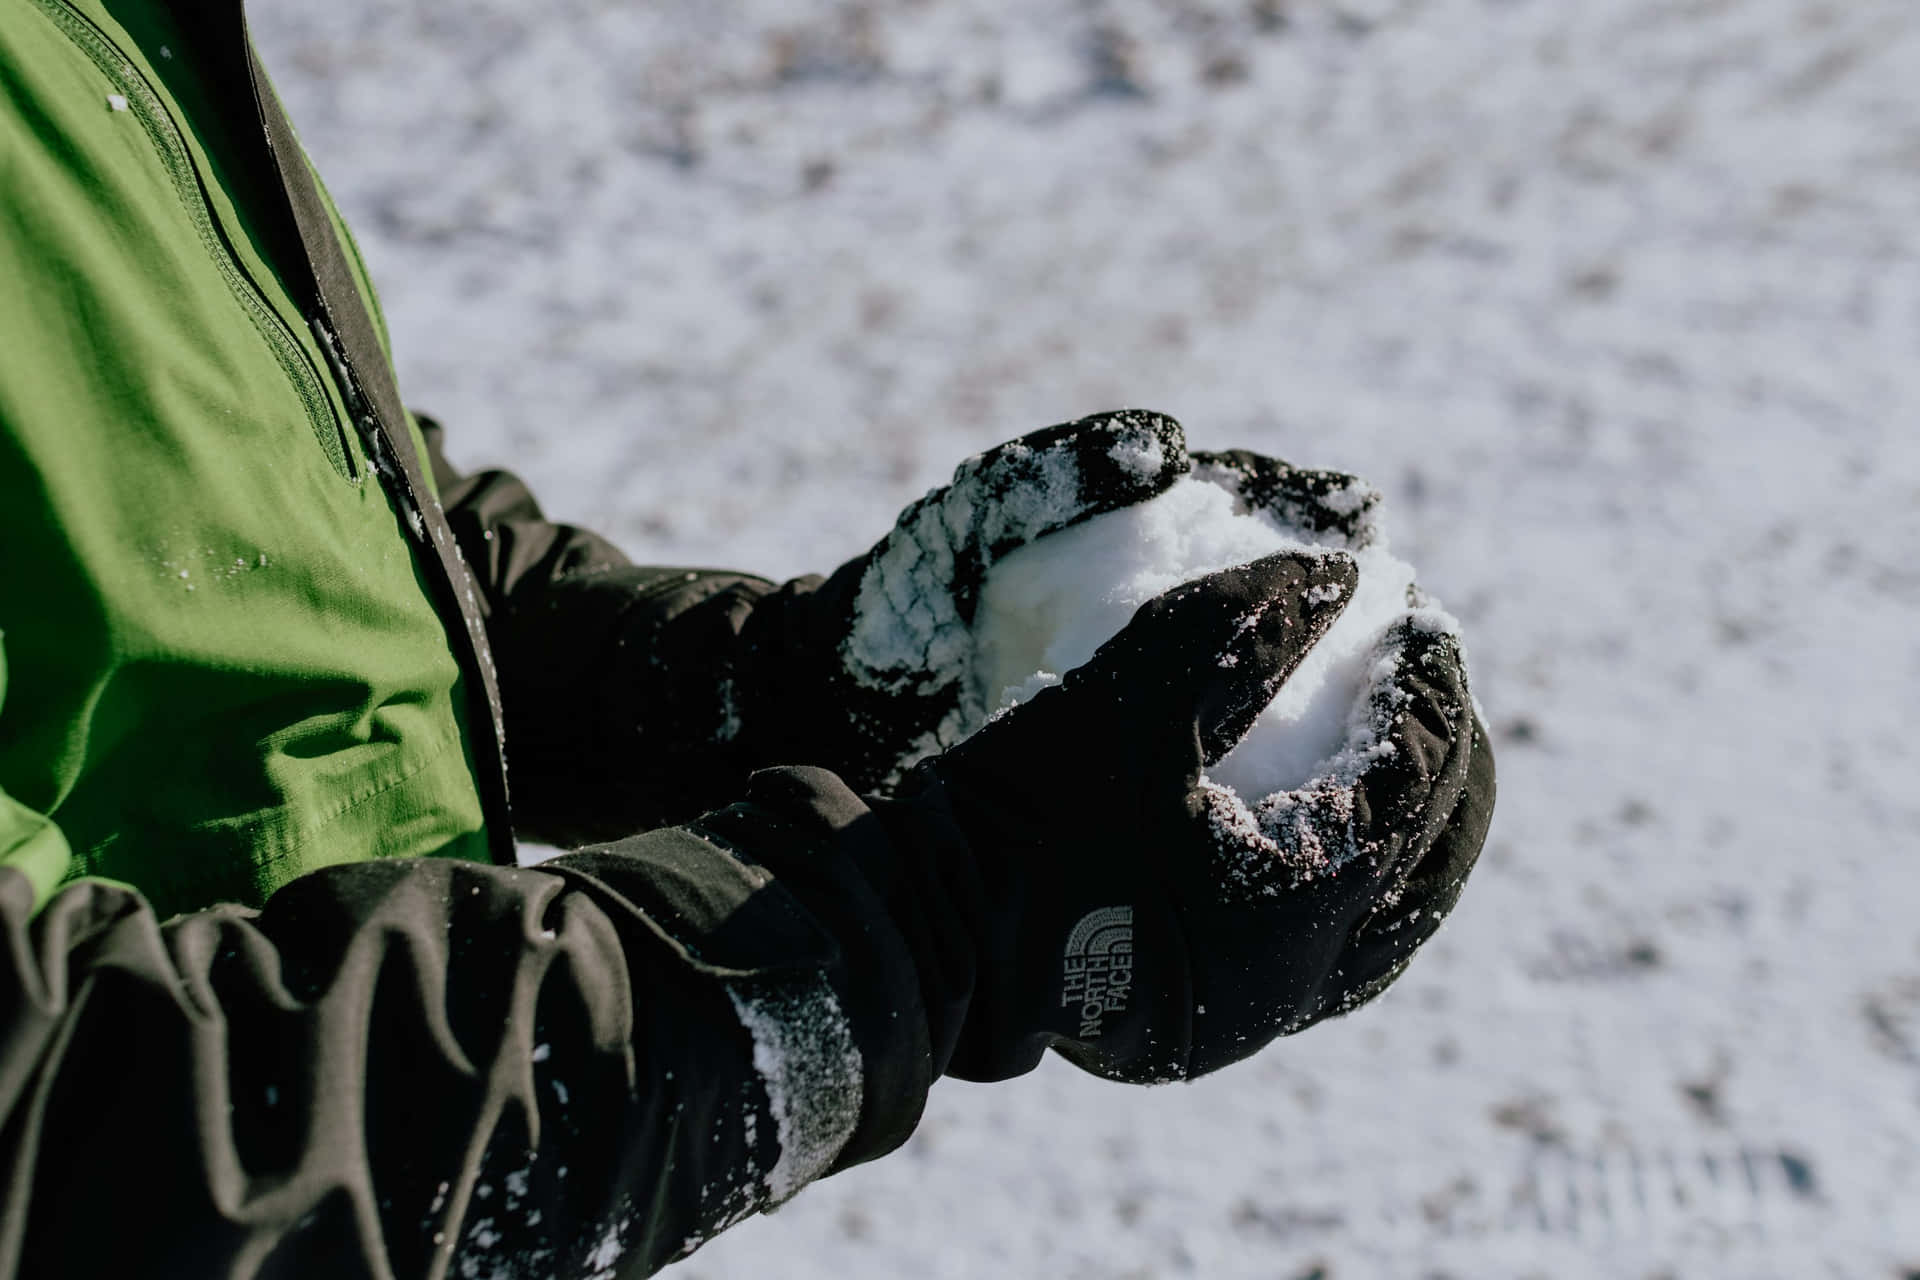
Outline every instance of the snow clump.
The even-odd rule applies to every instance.
[[[1391,554],[1384,533],[1369,520],[1350,533],[1304,528],[1240,500],[1233,490],[1203,474],[1185,477],[1151,500],[1098,516],[1017,549],[991,568],[973,618],[972,702],[992,712],[1021,703],[1084,662],[1148,600],[1193,579],[1282,551],[1335,547],[1352,553],[1359,571],[1354,598],[1281,689],[1242,742],[1207,771],[1209,781],[1232,789],[1247,801],[1300,789],[1365,747],[1375,728],[1367,706],[1368,689],[1382,674],[1375,652],[1391,626],[1416,611],[1426,614],[1410,565]],[[1357,512],[1377,501],[1377,494],[1359,482],[1322,500],[1328,510]]]

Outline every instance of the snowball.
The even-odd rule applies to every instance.
[[[1416,611],[1412,566],[1392,555],[1377,525],[1352,538],[1289,526],[1269,512],[1244,509],[1232,491],[1203,477],[1189,476],[1150,501],[1105,514],[1040,539],[1005,556],[988,574],[973,617],[972,701],[992,711],[1024,701],[1087,659],[1149,599],[1203,575],[1282,551],[1336,546],[1353,554],[1359,573],[1354,599],[1281,689],[1242,742],[1207,771],[1211,782],[1231,788],[1249,801],[1305,787],[1371,730],[1364,699],[1374,674],[1376,648],[1390,626]],[[1358,484],[1326,501],[1330,511],[1355,513],[1376,495]]]

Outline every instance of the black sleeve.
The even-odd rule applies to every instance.
[[[316,872],[285,886],[258,912],[225,905],[160,923],[134,890],[86,880],[63,889],[35,916],[26,878],[0,868],[0,1276],[252,1277],[643,1276],[824,1172],[892,1150],[916,1123],[934,1067],[915,961],[870,874],[891,864],[887,838],[865,806],[827,773],[763,774],[754,798],[689,827],[667,828],[521,870],[430,859],[361,863]]]
[[[770,725],[746,712],[753,693],[781,680],[781,654],[796,638],[766,639],[775,615],[811,592],[820,580],[806,577],[778,587],[761,577],[727,571],[634,566],[614,545],[590,531],[549,521],[520,479],[499,469],[463,474],[446,462],[439,423],[416,414],[450,526],[480,589],[502,697],[516,826],[525,835],[567,847],[684,820],[740,796],[749,772],[767,765],[804,762],[791,725]]]

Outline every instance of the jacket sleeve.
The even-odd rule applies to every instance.
[[[67,885],[38,911],[27,875],[0,866],[0,1275],[435,1277],[478,1275],[645,1276],[746,1214],[784,1199],[815,1176],[894,1148],[916,1123],[934,1067],[915,962],[872,873],[894,862],[874,815],[827,773],[803,770],[761,775],[751,799],[705,819],[557,858],[535,870],[426,859],[363,863],[321,870],[288,884],[258,912],[226,905],[160,922],[133,889],[90,880]]]
[[[820,579],[802,578],[778,587],[766,579],[731,571],[636,566],[602,536],[547,519],[527,487],[514,475],[495,469],[463,474],[446,462],[439,423],[416,413],[442,506],[479,589],[503,701],[516,828],[524,835],[567,847],[684,820],[738,796],[750,771],[770,765],[808,763],[796,725],[764,725],[743,714],[749,692],[782,679],[782,653],[794,637],[766,643],[770,615],[812,591]]]

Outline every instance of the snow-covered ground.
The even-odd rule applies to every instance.
[[[1400,985],[1376,1005],[1198,1085],[1136,1092],[1053,1066],[1002,1087],[943,1083],[909,1146],[724,1236],[677,1270],[678,1279],[905,1277],[1872,1277],[1920,1275],[1920,448],[1920,7],[1907,0],[919,0],[888,5],[817,0],[255,1],[256,35],[383,288],[407,394],[450,422],[457,458],[519,467],[558,513],[604,527],[639,557],[793,574],[852,556],[962,455],[1035,426],[1126,403],[1174,412],[1201,446],[1241,445],[1366,475],[1387,491],[1396,545],[1463,621],[1501,757],[1501,802],[1488,852],[1456,915]]]

